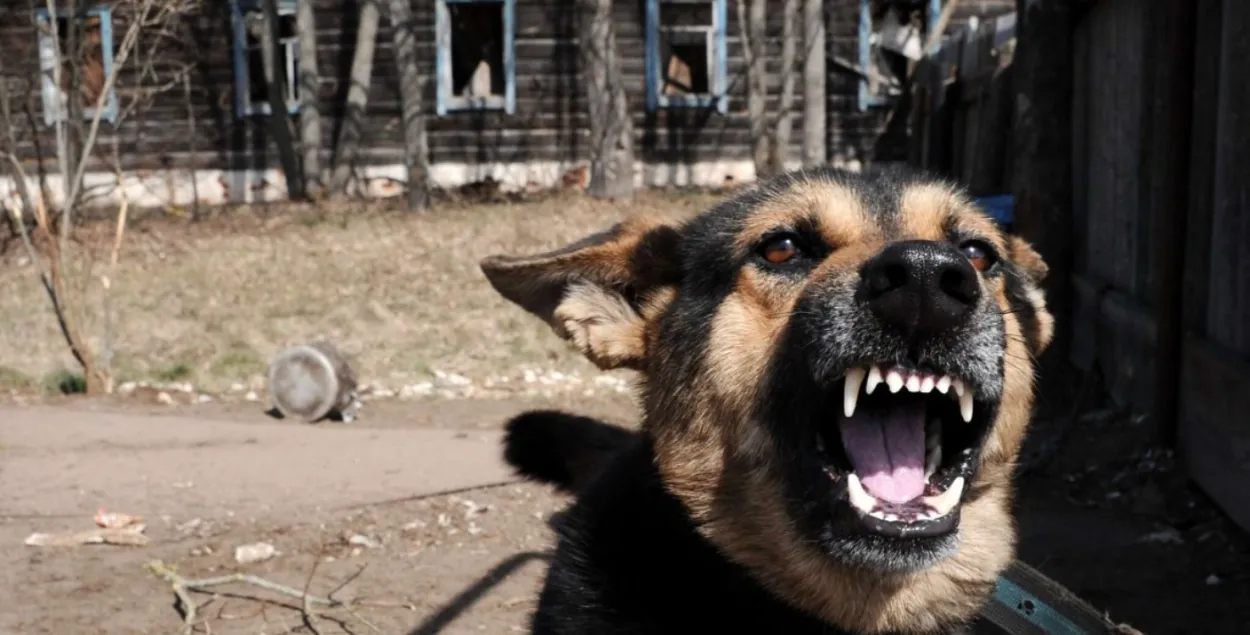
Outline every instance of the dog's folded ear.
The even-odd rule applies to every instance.
[[[646,356],[647,325],[659,315],[672,297],[681,278],[680,256],[681,232],[679,225],[652,218],[634,218],[557,250],[530,256],[490,256],[481,261],[481,268],[492,285],[501,295],[547,322],[558,335],[572,342],[593,362],[601,368],[640,368]]]
[[[1044,281],[1049,272],[1049,267],[1041,256],[1028,241],[1018,236],[1010,236],[1007,241],[1010,252],[1009,256],[1016,266],[1028,275],[1033,284],[1038,285]]]

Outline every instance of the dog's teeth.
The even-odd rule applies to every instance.
[[[857,475],[851,472],[847,478],[847,484],[849,500],[853,506],[866,513],[872,513],[877,506],[877,501],[872,495],[867,493]]]
[[[884,519],[889,522],[897,522],[901,519],[898,515],[890,513],[884,515]]]
[[[931,376],[925,376],[922,381],[920,387],[920,392],[926,393],[930,393],[935,386],[936,380]]]
[[[970,423],[972,421],[973,413],[973,396],[971,390],[966,390],[959,395],[960,410],[962,418],[966,423]]]
[[[869,369],[865,386],[865,392],[868,394],[872,394],[876,387],[882,383],[884,379],[880,370],[875,364]]]
[[[849,418],[854,414],[861,385],[864,381],[867,372],[861,368],[852,368],[846,374],[844,386],[844,415]]]
[[[963,382],[959,378],[954,378],[951,382],[952,387],[954,390],[955,396],[960,397],[966,392],[965,386]]]
[[[941,423],[940,419],[933,419],[929,427],[926,431],[926,461],[925,478],[927,482],[936,471],[942,460],[941,435]]]
[[[936,388],[940,393],[946,394],[951,387],[952,381],[949,376],[944,376],[937,380],[936,384]]]
[[[961,476],[956,478],[946,490],[940,494],[933,496],[924,498],[923,502],[937,513],[935,517],[944,516],[954,509],[960,499],[965,482],[963,477]]]
[[[895,370],[891,370],[886,373],[885,381],[892,393],[897,393],[904,387],[904,380],[901,374]]]
[[[907,390],[910,392],[915,393],[920,391],[921,384],[921,380],[919,376],[914,373],[907,378],[906,383]]]

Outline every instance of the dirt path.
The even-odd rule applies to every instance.
[[[350,580],[339,596],[385,602],[340,625],[322,619],[318,631],[397,634],[522,632],[538,590],[552,536],[546,521],[568,501],[542,487],[512,482],[499,457],[499,425],[511,414],[533,407],[565,407],[626,423],[633,411],[627,400],[515,400],[372,402],[358,425],[309,425],[264,417],[257,403],[214,404],[180,409],[121,401],[74,401],[58,406],[0,406],[0,602],[0,634],[172,633],[181,627],[169,586],[145,572],[144,563],[159,558],[187,577],[215,576],[240,571],[322,595]],[[1101,608],[1152,635],[1250,633],[1250,560],[1245,541],[1176,478],[1140,469],[1141,454],[1103,430],[1089,430],[1108,445],[1078,444],[1047,472],[1022,482],[1018,506],[1022,557]],[[300,633],[298,610],[243,597],[291,600],[236,585],[220,596],[199,595],[203,633]],[[92,513],[100,506],[146,517],[151,544],[138,548],[96,546],[54,550],[19,546],[30,532],[90,529]],[[235,547],[259,541],[271,542],[280,553],[269,561],[241,566],[233,558]],[[1167,504],[1156,511],[1142,493],[1153,491]]]

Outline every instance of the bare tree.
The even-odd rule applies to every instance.
[[[612,0],[578,0],[581,66],[587,80],[588,92],[588,109],[591,131],[591,161],[588,191],[591,195],[604,198],[622,199],[631,197],[634,189],[634,161],[633,128],[627,101],[620,61],[616,46],[612,15]]]
[[[799,0],[785,0],[783,11],[782,51],[778,65],[781,71],[781,83],[775,112],[768,112],[767,16],[765,0],[738,0],[738,12],[746,66],[748,117],[752,142],[752,153],[757,179],[784,172],[788,160],[789,148],[792,131],[795,83],[795,68],[798,57],[798,35]]]
[[[803,88],[804,104],[802,149],[804,167],[823,165],[827,161],[826,146],[826,39],[823,8],[823,0],[804,0],[803,18],[804,24],[804,53]]]
[[[795,70],[798,48],[798,37],[797,22],[799,15],[799,0],[785,0],[783,7],[782,49],[780,62],[782,83],[776,112],[773,117],[773,138],[769,144],[770,154],[770,174],[779,174],[785,171],[788,162],[793,122],[794,96],[796,83]]]
[[[766,13],[764,0],[738,0],[738,13],[746,67],[747,105],[752,145],[752,155],[757,177],[763,177],[769,173],[771,152],[769,145],[771,140],[767,116],[766,40]]]
[[[351,68],[344,117],[341,123],[334,153],[334,169],[330,184],[333,195],[343,195],[350,179],[358,150],[367,106],[368,90],[371,83],[373,62],[379,23],[379,9],[375,0],[365,0],[361,3],[359,25],[356,36],[356,45]]]
[[[430,203],[430,193],[427,138],[421,106],[421,76],[413,27],[412,10],[409,0],[388,0],[389,15],[393,28],[393,47],[399,74],[406,163],[408,170],[408,189],[407,206],[410,211],[426,210]]]
[[[57,163],[64,186],[61,197],[59,222],[54,221],[45,186],[37,196],[29,187],[30,180],[19,155],[14,132],[21,124],[14,118],[8,80],[0,82],[0,126],[7,129],[7,144],[3,155],[21,194],[21,204],[9,210],[39,279],[48,296],[59,327],[72,355],[82,368],[88,393],[111,392],[113,380],[108,362],[110,334],[105,332],[105,354],[98,355],[83,329],[83,297],[74,295],[80,290],[67,281],[71,232],[84,189],[84,174],[93,157],[105,110],[122,73],[136,80],[157,75],[153,62],[160,56],[139,46],[160,48],[171,36],[166,27],[195,4],[195,0],[117,0],[112,14],[126,17],[126,30],[115,50],[112,68],[106,72],[102,51],[102,30],[98,23],[93,25],[70,3],[71,13],[58,13],[56,0],[47,0],[47,21],[31,18],[35,29],[52,43],[48,51],[52,85],[60,90],[45,96],[44,107],[52,109],[50,115],[58,143]],[[110,276],[124,237],[127,202],[120,180],[120,159],[113,167],[123,196],[118,213],[111,266],[99,279],[106,293],[110,286]],[[151,98],[153,91],[139,86],[126,86],[132,104],[119,108],[115,127],[134,109],[134,104]],[[149,61],[146,67],[134,70],[132,58]],[[93,108],[87,124],[82,122],[88,107]],[[165,86],[177,86],[182,79],[174,79]]]
[[[301,102],[300,107],[300,140],[302,151],[302,165],[305,183],[310,192],[318,194],[323,180],[320,155],[323,145],[319,95],[320,89],[320,79],[317,60],[318,56],[317,35],[314,6],[312,2],[299,2],[296,11],[296,28],[299,42],[298,81]]]

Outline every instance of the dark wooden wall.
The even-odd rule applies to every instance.
[[[1250,151],[1244,141],[1250,134],[1250,77],[1240,68],[1250,52],[1250,5],[1240,0],[1197,0],[1191,3],[1153,3],[1146,0],[1097,0],[1087,3],[1073,27],[1072,128],[1055,134],[1071,134],[1071,312],[1055,316],[1072,324],[1069,357],[1080,369],[1099,372],[1117,403],[1153,416],[1162,443],[1177,442],[1189,474],[1243,526],[1250,529]],[[944,106],[919,110],[922,129],[911,152],[913,160],[942,169],[966,182],[984,185],[1011,174],[980,156],[998,156],[1001,137],[1010,137],[1011,115],[991,114],[995,134],[967,136],[970,118],[984,123],[966,97],[982,89],[973,85],[967,65],[985,67],[984,45],[973,56],[954,56],[928,64],[916,89],[926,103],[939,101],[931,94],[943,76],[960,79],[942,92]],[[1011,86],[992,85],[992,90],[1013,98]]]

